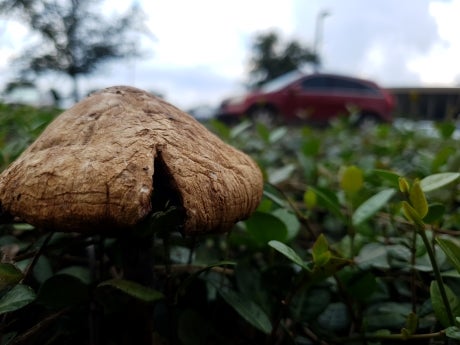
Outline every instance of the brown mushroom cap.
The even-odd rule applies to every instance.
[[[108,88],[93,94],[57,117],[31,146],[0,175],[0,210],[38,227],[59,231],[100,232],[115,228],[130,227],[142,221],[155,210],[154,199],[159,195],[164,202],[173,199],[181,207],[183,214],[183,232],[190,234],[226,231],[236,222],[249,216],[260,202],[263,186],[262,176],[259,168],[247,155],[224,143],[193,118],[170,104],[144,91],[131,87],[118,86]]]

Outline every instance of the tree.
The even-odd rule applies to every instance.
[[[50,72],[64,73],[73,80],[73,97],[77,102],[79,98],[78,83],[78,77],[92,73],[103,63],[109,60],[140,56],[140,52],[134,32],[145,31],[142,18],[143,12],[138,6],[134,5],[124,14],[108,19],[100,14],[102,9],[95,7],[103,1],[100,0],[0,0],[0,13],[20,20],[40,35],[41,41],[25,48],[21,55],[14,61],[20,65],[19,69],[22,79],[28,79]]]
[[[252,56],[250,60],[250,85],[256,87],[288,72],[298,69],[304,64],[309,62],[314,63],[318,62],[319,58],[311,49],[304,47],[297,41],[281,42],[278,34],[274,31],[258,35],[255,39],[252,48]]]

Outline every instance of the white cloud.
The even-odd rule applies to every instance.
[[[155,45],[155,53],[152,61],[153,65],[170,67],[177,66],[185,67],[202,66],[207,66],[228,77],[234,77],[242,74],[245,62],[248,36],[252,35],[254,31],[264,30],[273,27],[284,28],[289,27],[291,20],[291,10],[288,2],[282,6],[278,3],[268,2],[257,0],[248,2],[239,0],[227,2],[208,0],[182,1],[178,0],[164,0],[152,2],[145,1],[143,5],[150,18],[150,29],[159,40]]]
[[[419,75],[423,84],[428,84],[451,85],[460,83],[460,42],[458,39],[458,32],[460,32],[460,23],[458,20],[458,13],[460,13],[460,0],[453,0],[449,2],[434,2],[430,4],[430,12],[436,20],[438,28],[438,33],[441,39],[426,55],[420,56],[408,62],[408,68]]]

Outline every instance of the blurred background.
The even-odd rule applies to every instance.
[[[209,0],[181,1],[177,0],[139,1],[69,0],[0,0],[0,87],[4,101],[31,103],[35,105],[57,104],[62,107],[67,107],[93,90],[120,84],[135,86],[158,94],[179,107],[202,117],[211,116],[222,100],[270,79],[259,67],[267,59],[290,55],[296,68],[337,73],[373,80],[393,93],[398,101],[395,113],[432,118],[457,110],[459,104],[460,64],[460,42],[457,37],[459,26],[460,0],[378,0],[370,2],[363,0],[289,0],[281,2],[251,1],[218,2]]]

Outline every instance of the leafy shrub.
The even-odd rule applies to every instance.
[[[443,342],[460,338],[458,319],[460,312],[458,183],[460,159],[453,124],[443,123],[429,131],[401,126],[380,125],[355,128],[345,120],[336,120],[328,128],[292,127],[269,128],[244,122],[230,128],[215,121],[209,127],[225,140],[250,154],[259,163],[266,180],[263,200],[251,219],[236,224],[230,235],[186,238],[170,230],[173,208],[154,214],[148,225],[117,238],[44,232],[22,223],[0,225],[0,245],[3,253],[0,274],[1,344],[41,343],[46,344],[131,344],[135,343],[178,344],[328,344],[357,343],[389,344],[397,340],[414,339],[418,343]],[[1,139],[3,166],[16,157],[54,115],[50,112],[15,109],[15,116],[3,121]]]

